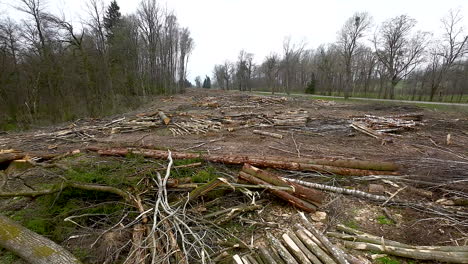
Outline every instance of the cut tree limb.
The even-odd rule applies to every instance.
[[[12,252],[26,261],[31,264],[80,264],[81,262],[74,256],[65,249],[54,242],[46,238],[35,233],[11,220],[7,217],[0,215],[0,246]]]
[[[448,252],[425,250],[403,248],[385,245],[374,244],[370,243],[360,242],[345,241],[344,243],[345,247],[359,250],[376,251],[397,256],[415,259],[422,260],[433,260],[442,262],[459,263],[468,263],[468,252]]]
[[[255,167],[249,164],[244,164],[242,171],[258,178],[266,182],[276,186],[289,187],[293,188],[292,194],[300,198],[311,202],[319,206],[320,206],[323,200],[325,195],[321,192],[313,189],[307,188],[298,184],[288,181],[283,178],[268,172]]]
[[[292,195],[284,191],[269,189],[270,192],[276,196],[288,202],[294,206],[307,212],[315,212],[317,208],[316,206],[310,203]],[[239,171],[239,178],[243,180],[245,180],[253,184],[269,185],[268,183],[251,175],[241,171],[240,173]]]
[[[259,130],[253,130],[253,133],[256,134],[272,137],[280,139],[284,138],[283,137],[283,135],[275,133]]]
[[[299,214],[301,218],[302,222],[309,232],[311,232],[322,244],[335,259],[339,264],[349,264],[349,263],[346,258],[345,253],[340,249],[336,247],[321,233],[314,227],[306,217],[304,213],[300,212]]]
[[[295,259],[289,252],[282,244],[279,240],[275,238],[272,234],[268,233],[267,234],[267,238],[271,245],[271,246],[275,248],[279,254],[284,260],[286,263],[291,264],[299,264]]]

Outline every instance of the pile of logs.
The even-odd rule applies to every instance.
[[[332,244],[325,235],[321,234],[309,221],[303,213],[299,213],[303,224],[297,224],[291,229],[282,234],[280,239],[267,232],[267,239],[269,243],[269,247],[260,247],[254,252],[242,256],[236,255],[232,256],[235,264],[261,264],[265,263],[282,264],[297,264],[301,263],[308,264],[322,263],[327,264],[344,264],[360,262],[357,258],[345,253],[339,248]]]
[[[304,110],[294,110],[296,111],[280,112],[276,112],[274,116],[271,117],[272,122],[277,126],[305,126],[306,123],[308,119],[308,112]]]
[[[213,121],[206,119],[190,118],[190,121],[182,122],[173,122],[172,126],[168,129],[172,132],[173,136],[176,136],[192,134],[204,134],[212,131],[216,132],[221,130],[222,126],[221,122]]]
[[[441,262],[460,263],[468,263],[468,246],[414,246],[386,239],[359,231],[352,228],[341,225],[338,225],[336,230],[344,232],[328,232],[327,235],[344,241],[344,247],[351,249],[373,251],[402,257],[420,260],[425,260]]]
[[[382,117],[370,115],[366,115],[362,117],[357,117],[353,118],[352,127],[357,130],[370,136],[381,139],[387,135],[394,135],[397,133],[409,130],[416,129],[417,126],[423,124],[420,122],[422,119],[422,114],[409,114],[407,115],[392,116],[386,117]]]

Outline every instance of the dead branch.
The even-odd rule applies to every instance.
[[[283,191],[271,189],[269,191],[273,194],[286,201],[290,203],[296,207],[301,209],[307,212],[315,212],[317,207],[314,205],[310,203],[292,195],[284,191]],[[243,180],[245,180],[253,184],[271,185],[266,182],[262,180],[251,175],[241,171],[240,173],[239,171],[239,178]]]

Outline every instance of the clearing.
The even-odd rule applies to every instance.
[[[242,166],[205,160],[202,156],[229,156],[280,157],[286,160],[319,159],[326,158],[330,160],[351,159],[393,163],[398,166],[397,175],[348,176],[308,170],[266,169],[277,175],[332,186],[364,191],[391,198],[384,203],[328,191],[318,212],[310,214],[317,229],[331,231],[341,224],[379,237],[417,246],[468,246],[468,117],[466,113],[428,110],[414,105],[373,102],[338,102],[295,97],[271,96],[190,88],[185,94],[155,98],[154,103],[130,113],[101,119],[83,119],[59,126],[40,128],[25,132],[0,135],[0,150],[20,153],[15,162],[0,161],[0,192],[35,191],[50,187],[65,180],[90,184],[105,184],[139,194],[144,208],[151,208],[157,195],[154,181],[157,170],[164,176],[168,161],[137,154],[127,154],[122,157],[98,155],[94,150],[134,148],[195,153],[201,157],[175,161],[170,177],[179,179],[173,188],[168,185],[167,190],[172,200],[183,197],[195,187],[221,177],[234,184]],[[0,212],[62,245],[85,263],[122,263],[132,249],[131,236],[139,212],[117,196],[91,191],[67,190],[44,196],[0,199]],[[216,188],[191,204],[188,214],[206,219],[208,214],[251,203],[253,197],[263,200],[257,206],[219,223],[222,232],[206,224],[204,228],[211,228],[208,255],[229,262],[234,254],[242,255],[260,246],[266,246],[266,233],[279,237],[296,223],[298,209],[264,190],[232,186],[228,188]],[[378,254],[373,250],[366,251],[346,250],[363,262],[390,263],[417,263],[409,259]],[[0,249],[0,263],[22,263],[15,255]],[[392,203],[392,199],[427,205],[427,209]],[[161,111],[171,120],[168,125],[163,123],[159,115]],[[345,248],[342,241],[332,238],[333,243]],[[443,213],[433,213],[433,207],[443,209]],[[421,263],[434,263],[430,260],[417,260]],[[231,233],[237,238],[228,238]]]

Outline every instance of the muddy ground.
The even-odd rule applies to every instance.
[[[450,112],[430,110],[407,104],[369,103],[350,103],[316,100],[300,97],[264,96],[247,93],[191,89],[182,95],[156,97],[152,103],[132,112],[101,119],[85,119],[53,127],[39,128],[26,132],[0,135],[0,149],[15,149],[33,154],[60,153],[90,146],[109,147],[137,147],[229,154],[314,158],[351,158],[394,162],[400,166],[399,172],[407,180],[360,180],[356,177],[316,176],[318,174],[276,171],[282,175],[367,191],[370,184],[383,185],[380,195],[389,195],[398,191],[397,198],[420,202],[441,203],[441,199],[450,200],[468,197],[468,117],[466,112]],[[327,213],[327,219],[316,225],[331,230],[339,223],[379,236],[415,245],[468,245],[467,223],[456,223],[410,208],[389,207],[390,216],[382,211],[382,207],[378,204],[348,196],[329,194],[322,210]],[[124,117],[128,120],[134,119],[137,114],[150,113],[162,109],[175,123],[186,122],[193,118],[221,122],[221,129],[197,134],[175,135],[164,125],[142,131],[127,133],[113,133],[105,129],[93,129],[110,124],[114,120]],[[392,142],[378,140],[355,130],[350,125],[353,117],[366,115],[391,116],[416,113],[423,115],[423,121],[414,129],[391,136]],[[263,197],[273,200],[266,209],[254,214],[248,214],[244,217],[279,224],[279,230],[287,227],[295,216],[296,210],[287,204],[262,192]],[[308,115],[306,125],[278,126],[269,126],[274,115],[287,114],[291,112]],[[261,242],[266,227],[259,227],[241,235],[244,239]],[[87,132],[61,137],[55,132],[92,126]],[[283,140],[252,133],[256,129],[282,134]],[[465,206],[455,206],[458,210],[468,212]],[[236,168],[231,165],[230,170],[235,174]]]

